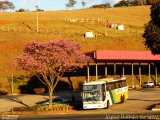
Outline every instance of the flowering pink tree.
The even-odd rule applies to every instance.
[[[16,68],[20,69],[18,70],[23,70],[31,74],[32,75],[36,75],[43,84],[46,85],[49,91],[49,106],[52,106],[52,99],[53,91],[61,77],[63,76],[64,72],[70,71],[74,70],[79,67],[83,67],[88,60],[90,61],[90,58],[81,53],[80,48],[80,46],[74,42],[69,40],[54,40],[56,41],[46,42],[33,42],[26,45],[24,49],[24,54],[16,58],[15,61]]]

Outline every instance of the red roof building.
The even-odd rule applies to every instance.
[[[150,82],[151,78],[151,66],[152,64],[152,69],[153,67],[154,65],[154,69],[152,71],[154,70],[155,72],[155,80],[157,84],[157,71],[158,71],[157,67],[157,63],[160,63],[160,54],[156,55],[155,55],[148,51],[123,51],[105,50],[97,50],[95,51],[94,51],[86,53],[86,54],[94,59],[95,62],[96,63],[92,63],[92,67],[95,64],[95,71],[96,81],[98,78],[98,65],[100,64],[105,66],[105,75],[103,76],[108,76],[108,70],[107,65],[112,64],[113,66],[114,75],[116,75],[117,70],[116,69],[116,65],[119,64],[122,66],[122,70],[123,76],[124,78],[125,72],[125,67],[123,66],[130,64],[128,65],[131,65],[132,72],[131,70],[132,76],[134,76],[134,66],[137,66],[137,63],[139,67],[138,71],[139,75],[139,81],[140,81],[139,85],[141,85],[141,75],[142,69],[141,71],[142,63],[144,66],[144,64],[148,66],[148,74],[146,74],[150,77],[148,79]],[[89,63],[87,68],[88,78],[88,82],[90,78],[90,67],[91,63]]]
[[[128,61],[148,61],[152,62],[155,61],[159,61],[160,59],[160,55],[155,55],[148,51],[121,51],[105,50],[95,50],[97,51],[89,52],[88,55],[95,59],[95,61],[121,61],[127,62]]]

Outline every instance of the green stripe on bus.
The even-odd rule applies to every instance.
[[[114,102],[114,97],[112,91],[109,91],[110,96],[112,101],[113,104]]]

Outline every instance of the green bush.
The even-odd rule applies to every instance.
[[[67,104],[56,104],[54,105],[53,106],[53,110],[69,110],[73,109],[73,107]]]
[[[153,54],[159,54],[160,52],[160,1],[152,5],[151,10],[151,15],[150,13],[151,19],[145,27],[144,33],[143,36],[145,39],[144,44],[145,42],[146,47],[150,49],[151,50]]]
[[[50,111],[57,110],[55,111],[59,110],[63,110],[62,111],[66,110],[70,110],[74,108],[73,107],[67,104],[54,104],[51,109],[48,105],[37,105],[30,107],[15,107],[12,109],[10,110],[13,111],[21,112],[30,111]]]
[[[160,0],[146,0],[147,5],[152,5],[157,2],[160,1]]]
[[[81,110],[83,105],[82,102],[83,101],[80,101],[78,102],[71,103],[68,105],[72,106],[72,109],[79,110]]]
[[[9,94],[5,91],[0,90],[0,96],[3,95]]]
[[[10,110],[13,111],[22,112],[29,111],[35,111],[36,109],[36,107],[34,106],[32,107],[15,107]]]

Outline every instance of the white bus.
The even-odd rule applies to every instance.
[[[83,105],[83,109],[88,109],[105,108],[109,108],[109,106],[115,103],[123,103],[128,97],[128,87],[126,83],[126,78],[104,78],[95,81],[89,82],[83,84],[83,90],[82,97]]]

